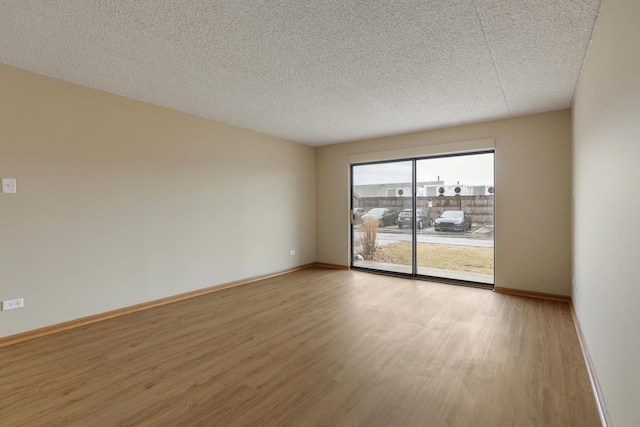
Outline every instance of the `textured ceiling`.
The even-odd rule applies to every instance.
[[[438,1],[308,0],[237,0],[217,1],[195,0],[57,0],[0,0],[0,62],[10,65],[310,145],[320,145],[515,116],[570,107],[601,0],[442,0]]]

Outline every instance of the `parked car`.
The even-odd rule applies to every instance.
[[[417,209],[415,216],[416,223],[418,229],[422,229],[425,226],[430,227],[432,224],[432,220],[431,215],[422,209]],[[400,212],[397,220],[398,228],[401,229],[406,226],[408,227],[412,227],[412,219],[414,216],[412,209],[405,209]]]
[[[356,223],[356,224],[361,222],[361,219],[365,212],[365,209],[363,208],[354,208],[353,211],[353,222]]]
[[[471,228],[471,218],[462,211],[444,211],[435,221],[435,231],[463,231]]]
[[[397,212],[392,209],[388,208],[373,208],[361,217],[363,221],[369,218],[374,218],[380,221],[379,222],[380,226],[391,225],[396,223],[398,217]]]

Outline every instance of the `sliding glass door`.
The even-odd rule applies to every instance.
[[[413,277],[423,276],[491,286],[494,282],[494,152],[483,152],[470,154],[410,159],[399,161],[352,165],[352,267],[409,275]]]
[[[493,204],[494,198],[493,153],[430,158],[416,160],[419,193],[418,206],[428,210],[434,221],[434,226],[419,242],[417,252],[417,275],[423,275],[486,284],[493,284],[494,242],[494,232]]]
[[[413,274],[413,234],[406,231],[411,228],[411,224],[406,224],[403,231],[402,226],[404,209],[411,209],[413,201],[413,161],[389,162],[352,166],[352,230],[353,266],[396,273]]]

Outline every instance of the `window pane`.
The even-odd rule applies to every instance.
[[[412,249],[411,216],[407,220],[399,215],[404,209],[411,209],[412,199],[412,161],[404,161],[365,165],[353,165],[353,197],[354,219],[352,227],[353,239],[353,266],[392,272],[412,274],[412,265],[413,254]]]

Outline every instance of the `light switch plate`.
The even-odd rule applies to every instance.
[[[16,180],[14,179],[3,178],[2,181],[2,192],[5,193],[16,193]]]

